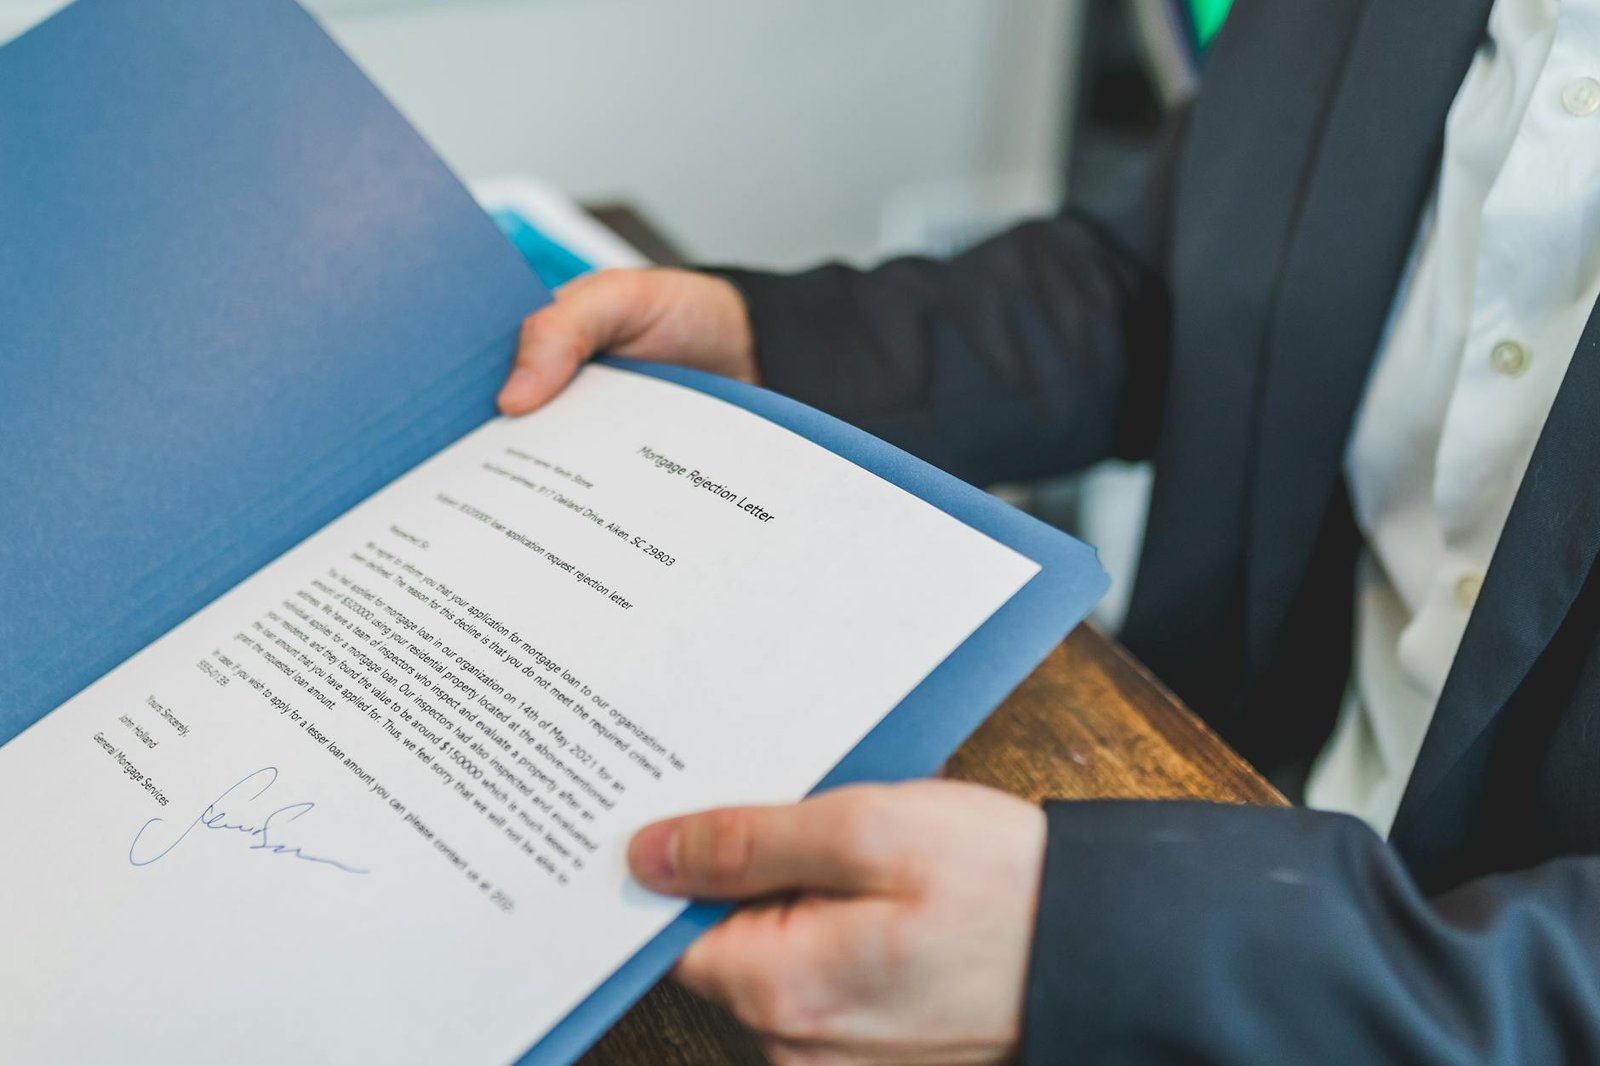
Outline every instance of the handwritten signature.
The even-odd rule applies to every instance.
[[[284,824],[295,821],[315,808],[316,804],[308,801],[284,805],[259,818],[230,813],[230,806],[235,809],[259,798],[272,787],[280,774],[276,767],[268,766],[255,771],[231,786],[205,807],[201,813],[173,839],[153,854],[141,858],[142,853],[159,843],[160,831],[152,829],[167,820],[151,817],[138,831],[130,844],[128,855],[131,864],[140,867],[149,865],[166,856],[197,828],[242,834],[252,839],[249,848],[292,857],[299,860],[326,865],[351,874],[367,874],[368,870],[352,866],[336,859],[308,854],[300,848],[279,842],[276,838]]]

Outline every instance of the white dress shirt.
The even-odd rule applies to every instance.
[[[1438,183],[1423,218],[1348,447],[1345,467],[1365,545],[1357,576],[1354,670],[1338,722],[1308,781],[1307,804],[1355,814],[1387,834],[1526,467],[1600,288],[1600,0],[1496,0],[1489,19],[1488,32],[1451,107]]]

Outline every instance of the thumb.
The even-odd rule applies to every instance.
[[[547,403],[569,383],[579,367],[600,349],[621,345],[648,325],[649,313],[640,271],[610,270],[577,278],[556,291],[553,302],[528,317],[522,326],[515,363],[497,401],[506,414],[523,414]]]
[[[864,894],[891,890],[894,872],[884,833],[878,830],[869,789],[855,789],[826,794],[792,806],[724,808],[657,822],[637,832],[630,845],[628,859],[633,873],[645,887],[667,894],[706,899],[743,899],[801,890],[848,894]]]

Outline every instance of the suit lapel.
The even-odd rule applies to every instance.
[[[1507,521],[1396,818],[1392,837],[1404,848],[1422,810],[1475,741],[1507,703],[1564,621],[1600,550],[1600,421],[1594,406],[1600,395],[1600,310],[1591,314],[1545,425]]]
[[[1364,12],[1305,192],[1299,222],[1285,266],[1268,340],[1252,469],[1253,498],[1248,505],[1250,551],[1246,568],[1247,652],[1251,676],[1259,676],[1272,657],[1332,497],[1353,419],[1423,204],[1435,180],[1448,110],[1482,35],[1489,0],[1372,0]]]

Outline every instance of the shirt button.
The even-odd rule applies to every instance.
[[[1490,354],[1490,360],[1494,370],[1503,375],[1510,377],[1520,376],[1527,368],[1530,361],[1530,354],[1526,347],[1514,341],[1506,340],[1495,345]]]
[[[1600,108],[1600,81],[1590,77],[1580,77],[1569,82],[1562,90],[1562,105],[1572,115],[1581,117],[1590,115]]]
[[[1480,573],[1470,572],[1459,577],[1454,587],[1454,596],[1459,606],[1465,610],[1472,610],[1481,591],[1484,578]]]

